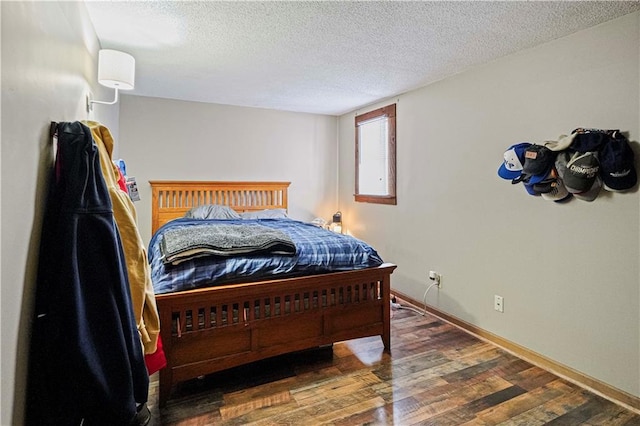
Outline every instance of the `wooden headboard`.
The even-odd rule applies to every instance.
[[[291,182],[246,182],[238,181],[234,182],[214,181],[150,181],[152,192],[152,234],[165,223],[173,219],[184,216],[187,211],[194,207],[209,204],[216,204],[228,206],[239,212],[255,211],[278,208],[288,209],[288,188]]]

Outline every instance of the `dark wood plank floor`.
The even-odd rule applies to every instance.
[[[319,424],[344,425],[575,425],[640,425],[640,416],[578,387],[429,315],[422,316],[408,310],[395,311],[392,320],[392,355],[384,353],[380,337],[337,343],[333,347],[284,356],[237,368],[181,384],[176,389],[166,408],[159,410],[157,406],[157,378],[152,376],[149,404],[153,417],[150,425],[315,425]]]

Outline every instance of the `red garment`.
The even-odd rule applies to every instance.
[[[122,172],[118,166],[118,173],[119,177],[117,181],[119,188],[125,192],[126,193],[128,193],[128,191],[124,175],[123,176]]]
[[[145,355],[145,362],[149,375],[150,375],[167,366],[166,356],[163,350],[161,335],[158,335],[157,344],[157,351],[151,354]]]

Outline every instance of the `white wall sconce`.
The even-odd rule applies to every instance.
[[[118,102],[118,96],[119,90],[133,90],[135,81],[135,59],[131,55],[124,52],[108,49],[103,49],[99,51],[98,62],[98,81],[101,85],[115,89],[115,96],[114,100],[110,102],[104,101],[97,101],[88,99],[88,110],[92,110],[93,104],[97,104],[112,105]]]

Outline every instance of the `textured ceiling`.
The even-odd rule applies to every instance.
[[[86,5],[102,47],[126,51],[136,58],[136,88],[126,94],[303,112],[338,115],[391,96],[417,88],[498,58],[575,32],[640,9],[640,1],[501,1],[428,1],[404,2],[392,1],[250,2],[206,1],[87,1]]]

